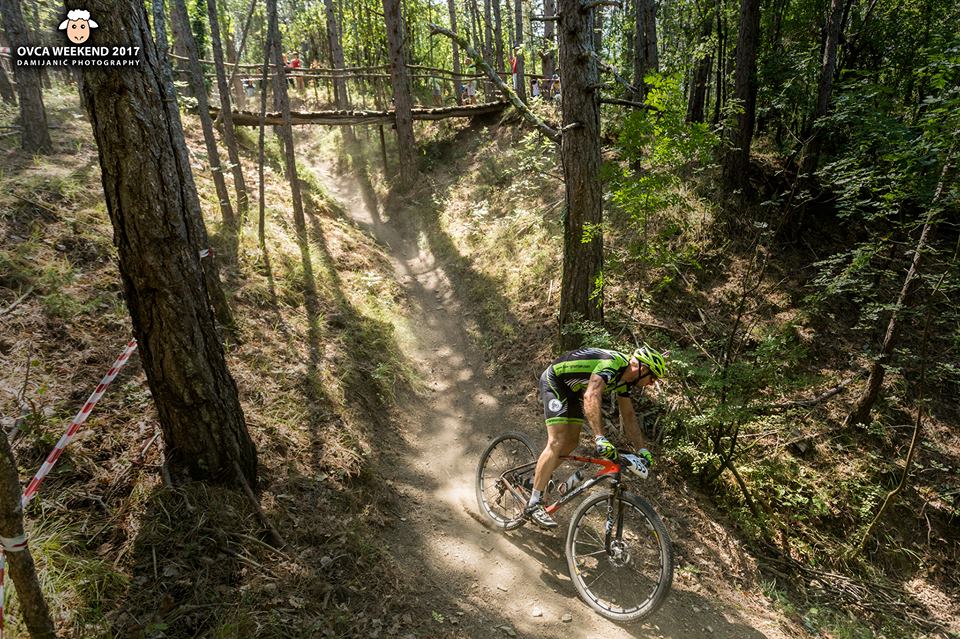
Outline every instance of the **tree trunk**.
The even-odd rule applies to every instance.
[[[571,324],[579,320],[602,321],[602,289],[597,290],[602,272],[603,258],[601,226],[602,218],[602,190],[599,176],[600,164],[600,123],[599,94],[594,85],[598,84],[598,67],[593,51],[592,11],[582,11],[580,0],[559,0],[559,46],[562,99],[562,119],[564,127],[561,144],[561,153],[565,183],[566,209],[564,224],[564,252],[559,321],[562,345],[566,349],[579,345],[579,336],[563,333]]]
[[[490,66],[494,66],[493,26],[492,9],[492,4],[491,0],[484,0],[484,59]]]
[[[247,13],[239,44],[235,50],[231,42],[233,37],[228,37],[228,59],[232,56],[231,62],[238,62],[243,55],[249,31],[251,25],[258,0],[251,0]],[[230,83],[234,90],[239,90],[243,97],[237,104],[243,104],[246,98],[241,81],[239,77],[240,67],[235,65],[231,70]]]
[[[543,75],[549,84],[553,75],[556,71],[556,45],[555,24],[554,20],[548,19],[544,21],[544,41],[545,51],[543,57]],[[549,18],[556,15],[556,0],[544,0],[544,17]]]
[[[517,39],[516,39],[514,31],[514,21],[511,16],[513,9],[512,0],[505,0],[506,4],[506,9],[505,14],[507,18],[506,20],[507,30],[507,56],[508,60],[512,58]]]
[[[694,63],[694,70],[690,87],[686,119],[687,123],[701,123],[705,121],[705,109],[707,89],[712,62],[711,57],[706,50],[698,50]],[[703,25],[701,33],[700,44],[705,49],[709,42],[713,29],[713,17],[708,15]]]
[[[220,97],[224,142],[227,148],[236,192],[239,212],[241,219],[245,217],[248,210],[248,193],[242,169],[237,141],[233,123],[230,89],[223,62],[223,57],[216,0],[206,0],[210,30],[212,49]]]
[[[463,80],[461,77],[461,71],[459,47],[456,41],[452,41],[453,70],[454,72],[454,86],[457,104],[462,106],[463,102],[462,88]],[[448,9],[450,21],[450,27],[453,32],[457,33],[457,20],[455,0],[447,0]]]
[[[723,17],[722,4],[718,2],[717,21],[717,45],[714,107],[712,121],[714,126],[719,124],[726,94],[725,89],[725,84],[724,67],[726,56],[725,48],[726,40],[726,34]]]
[[[330,51],[331,66],[336,69],[341,69],[345,68],[342,40],[333,0],[324,0],[328,40]],[[337,74],[333,81],[335,103],[338,109],[349,109],[349,102],[346,80],[342,75]]]
[[[801,165],[801,173],[811,177],[816,170],[818,163],[824,137],[824,132],[818,125],[820,120],[827,115],[831,96],[836,63],[842,13],[841,0],[831,0],[824,33],[824,43],[817,102],[810,129],[804,137],[808,140]]]
[[[292,133],[289,100],[286,81],[281,81],[277,86],[276,101],[279,105],[284,122],[279,128],[280,136],[284,144],[286,177],[290,185],[293,205],[294,220],[302,252],[306,249],[308,239],[303,205],[295,158],[295,148]],[[277,0],[267,0],[269,44],[267,54],[272,59],[275,74],[282,75],[284,67],[282,57],[282,40],[278,25]],[[316,294],[313,288],[313,278],[311,273],[306,279],[308,304],[313,303]],[[306,269],[310,270],[310,259],[305,259],[304,264]]]
[[[197,250],[197,227],[193,211],[199,208],[192,190],[185,141],[172,121],[166,106],[161,68],[142,1],[127,0],[118,6],[115,0],[87,0],[81,5],[94,15],[113,16],[100,25],[102,39],[140,47],[141,67],[136,73],[108,73],[95,69],[84,69],[81,94],[98,147],[104,193],[119,256],[119,268],[144,371],[159,414],[167,461],[172,469],[187,471],[194,479],[255,484],[257,472],[256,449],[247,431],[234,380],[227,369],[224,353],[207,301],[203,269]],[[78,8],[79,0],[69,0],[67,8]]]
[[[0,64],[0,99],[6,104],[13,106],[17,104],[15,91],[2,64]]]
[[[594,18],[593,37],[593,47],[595,52],[599,54],[603,48],[603,6],[598,6],[593,9]]]
[[[29,546],[25,543],[21,550],[7,550],[2,556],[9,564],[9,573],[15,585],[20,608],[27,629],[32,639],[55,639],[56,633],[49,609],[43,595]],[[0,536],[9,539],[19,538],[24,535],[22,497],[18,469],[6,433],[0,428]]]
[[[31,153],[49,153],[52,149],[52,143],[49,133],[42,95],[40,74],[38,68],[14,66],[13,70],[19,102],[21,134],[21,149]],[[12,52],[21,46],[30,46],[34,44],[34,40],[29,31],[23,17],[20,0],[0,0],[0,14],[2,14],[4,29]]]
[[[920,238],[913,255],[912,261],[895,304],[892,310],[879,356],[870,365],[870,372],[864,392],[847,417],[844,426],[849,426],[866,423],[869,419],[869,414],[879,395],[885,374],[885,367],[897,343],[900,327],[899,314],[908,305],[918,279],[918,272],[924,252],[927,247],[930,233],[935,225],[937,215],[942,212],[939,204],[950,173],[954,150],[951,149],[944,164],[936,190],[925,219]]]
[[[197,100],[198,114],[203,132],[209,163],[219,202],[221,214],[224,225],[232,229],[236,227],[236,223],[220,161],[201,67],[197,50],[184,0],[173,0],[171,11],[173,27],[177,41],[182,42],[187,51],[189,76],[193,94]]]
[[[184,138],[169,56],[163,4],[163,0],[153,0],[154,29],[158,51],[158,62],[163,83],[164,97],[164,104],[171,128],[179,139]],[[218,322],[236,338],[236,328],[226,296],[221,285],[216,258],[212,253],[205,258],[206,264],[203,271],[210,303],[215,313]],[[184,202],[190,207],[189,215],[194,227],[194,235],[197,239],[195,250],[209,249],[208,237],[192,173],[188,171],[183,175],[184,183],[183,188],[189,193]],[[179,162],[184,166],[189,166],[189,158],[184,144],[178,151],[184,153]]]
[[[494,36],[495,40],[494,45],[495,64],[494,67],[498,74],[504,71],[503,33],[500,0],[492,0],[492,7],[494,18]],[[547,2],[552,2],[552,0],[544,0]]]
[[[515,42],[512,43],[511,49],[516,60],[516,64],[515,83],[514,88],[520,100],[527,103],[524,69],[523,27],[522,4],[522,0],[515,0]]]
[[[405,63],[402,20],[400,14],[400,0],[383,0],[383,4],[390,58],[392,87],[394,96],[396,125],[400,168],[400,187],[406,189],[414,184],[417,173],[417,156],[412,123],[410,85],[408,73]]]
[[[244,110],[246,106],[246,96],[241,78],[235,71],[239,61],[237,48],[231,31],[228,29],[225,33],[226,60],[229,64],[231,70],[229,78],[229,82],[232,93],[232,102],[238,110]]]
[[[737,191],[744,195],[749,185],[749,156],[754,127],[757,86],[756,77],[760,13],[760,0],[741,0],[740,25],[736,57],[735,99],[741,110],[736,119],[736,125],[726,128],[725,135],[728,145],[723,160],[723,187],[729,193]]]
[[[634,86],[640,89],[640,94],[636,99],[643,100],[646,95],[646,87],[644,81],[645,75],[658,70],[658,59],[656,21],[656,9],[655,0],[637,0],[636,42],[634,53]]]

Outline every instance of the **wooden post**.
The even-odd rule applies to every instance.
[[[54,639],[56,635],[48,607],[44,599],[37,575],[33,559],[28,547],[24,544],[23,549],[5,552],[5,557],[10,567],[9,571],[16,588],[21,610],[30,636],[34,639]],[[10,539],[18,538],[24,535],[23,516],[19,476],[11,448],[5,432],[0,428],[0,536]]]

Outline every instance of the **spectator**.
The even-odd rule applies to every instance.
[[[442,106],[442,96],[441,87],[439,82],[437,78],[432,78],[432,91],[433,101],[435,106]]]
[[[473,105],[477,104],[477,79],[471,79],[467,84],[467,103]]]
[[[531,78],[531,82],[530,91],[531,98],[536,98],[540,97],[540,87],[539,82],[536,78]]]
[[[559,73],[558,69],[553,76],[552,81],[553,101],[559,102],[561,98],[561,82]]]
[[[521,88],[519,84],[518,71],[518,63],[523,54],[522,51],[522,44],[518,43],[515,47],[510,62],[512,77],[512,85],[514,90],[519,93]]]
[[[291,74],[295,76],[296,87],[298,92],[302,93],[304,89],[304,83],[303,76],[298,72],[301,68],[301,61],[298,52],[292,52],[289,66],[293,73]]]

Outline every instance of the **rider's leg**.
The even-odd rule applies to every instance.
[[[540,495],[547,486],[551,475],[561,462],[560,458],[571,453],[577,446],[579,442],[579,436],[582,425],[582,420],[570,420],[572,422],[547,424],[548,441],[538,460],[535,473],[533,487]]]

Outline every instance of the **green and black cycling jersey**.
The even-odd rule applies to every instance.
[[[629,367],[629,357],[617,351],[595,348],[583,348],[565,354],[553,362],[543,373],[540,380],[540,393],[544,408],[545,420],[547,424],[564,423],[582,423],[584,419],[582,400],[591,376],[597,374],[604,382],[603,394],[629,395],[629,385],[622,381],[622,377]]]
[[[548,376],[574,393],[582,396],[589,382],[591,375],[595,374],[602,378],[605,384],[604,394],[629,395],[629,387],[621,381],[622,374],[629,368],[629,359],[625,354],[615,351],[596,348],[583,348],[565,354],[553,362],[547,369]]]

